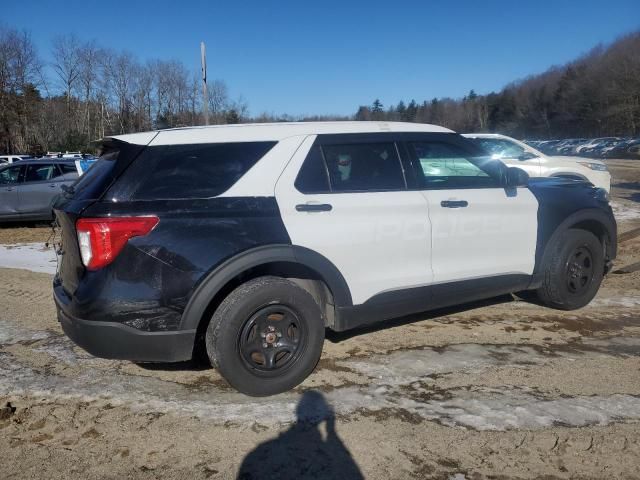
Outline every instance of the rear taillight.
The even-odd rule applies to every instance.
[[[111,263],[124,247],[129,239],[133,237],[146,235],[158,224],[159,220],[157,216],[146,216],[142,217],[120,217],[98,218],[82,218],[77,221],[76,226],[78,242],[83,263],[89,270],[97,270]]]

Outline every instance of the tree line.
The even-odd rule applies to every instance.
[[[200,72],[189,70],[181,61],[156,59],[143,62],[130,53],[106,48],[93,41],[83,41],[71,34],[57,36],[52,40],[49,64],[45,63],[33,43],[29,33],[0,25],[0,153],[40,153],[50,150],[91,150],[93,140],[109,135],[163,128],[203,124]],[[413,100],[385,107],[380,100],[359,108],[353,116],[310,116],[301,118],[288,115],[261,114],[251,118],[246,101],[230,99],[225,81],[211,80],[208,85],[210,122],[215,124],[262,121],[371,120],[421,122],[442,125],[459,132],[480,131],[498,132],[522,138],[553,138],[640,134],[640,30],[622,37],[607,47],[599,46],[576,60],[508,85],[499,92],[479,96],[473,89],[463,99],[435,98],[419,103]],[[46,66],[52,74],[46,75]]]
[[[545,72],[510,84],[500,91],[480,96],[473,89],[463,99],[437,98],[419,103],[413,100],[407,103],[402,101],[385,109],[378,98],[370,105],[360,107],[354,117],[358,120],[380,120],[417,122],[438,124],[460,132],[497,132],[520,138],[540,139],[581,137],[620,136],[640,136],[640,31],[623,36],[607,47],[599,46],[574,61],[561,66],[554,66]]]
[[[42,60],[34,45],[28,32],[0,26],[0,153],[41,153],[48,150],[91,150],[93,141],[108,135],[182,126],[203,124],[200,72],[190,71],[181,61],[155,59],[142,62],[129,52],[119,52],[100,46],[94,41],[82,41],[74,35],[61,35],[54,38],[50,52],[52,60],[48,65]],[[247,118],[248,108],[243,99],[231,101],[224,80],[208,81],[210,123],[236,123]],[[51,67],[52,75],[46,76],[46,66]]]

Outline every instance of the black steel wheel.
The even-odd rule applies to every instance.
[[[593,276],[593,261],[592,254],[588,247],[583,245],[576,248],[569,256],[565,275],[567,283],[567,288],[570,293],[575,295],[584,293],[590,287]]]
[[[239,335],[238,346],[241,355],[248,367],[266,375],[275,374],[296,362],[306,347],[306,332],[304,323],[299,318],[297,313],[285,305],[276,304],[264,307],[259,310],[247,320]]]
[[[259,277],[239,286],[224,299],[213,315],[205,336],[207,352],[212,364],[231,385],[242,393],[255,396],[271,395],[287,391],[302,382],[314,369],[320,357],[324,338],[324,324],[320,308],[308,292],[293,282],[280,277]]]

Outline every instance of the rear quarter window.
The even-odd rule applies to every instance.
[[[214,197],[229,189],[278,142],[240,142],[232,143],[173,145],[148,147],[117,182],[122,197],[127,197],[132,200],[154,200]]]
[[[120,148],[106,150],[100,157],[93,167],[85,174],[79,177],[73,185],[73,193],[66,195],[79,199],[96,199],[100,197],[106,188],[110,185],[113,180],[112,173],[120,154]]]

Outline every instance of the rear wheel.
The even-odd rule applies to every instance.
[[[319,306],[308,292],[289,280],[277,277],[260,277],[237,287],[219,306],[213,316],[206,332],[207,353],[212,363],[232,386],[243,393],[254,396],[271,395],[289,390],[304,380],[314,369],[320,357],[324,338],[324,326]]]
[[[601,284],[604,274],[604,257],[603,246],[596,236],[586,230],[570,229],[560,235],[549,248],[551,249],[543,267],[543,282],[541,286],[536,292],[538,298],[544,305],[554,308],[565,310],[571,310],[580,308],[586,305],[594,298]]]

